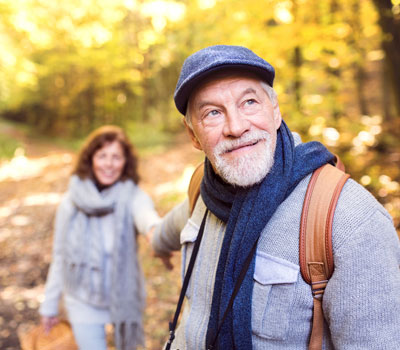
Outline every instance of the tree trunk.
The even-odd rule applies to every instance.
[[[373,1],[379,13],[379,23],[383,33],[382,47],[385,52],[385,60],[387,60],[387,67],[389,71],[389,75],[391,78],[391,88],[393,92],[394,100],[394,106],[396,109],[396,114],[400,116],[400,15],[394,16],[392,9],[393,6],[391,0],[373,0]]]
[[[364,88],[366,80],[366,76],[364,68],[362,64],[358,63],[357,65],[356,63],[356,77],[357,95],[360,113],[362,115],[369,115],[368,105],[366,99],[364,95]]]
[[[149,97],[150,92],[149,75],[150,77],[149,70],[149,62],[150,58],[149,55],[149,51],[148,51],[143,54],[144,59],[142,67],[142,76],[143,74],[142,83],[142,121],[145,123],[149,122],[150,116],[149,108],[150,104],[150,95]]]
[[[302,86],[301,69],[302,64],[301,49],[299,46],[296,46],[294,50],[294,83],[295,97],[296,109],[300,112],[302,108],[301,103],[301,90]]]
[[[355,48],[358,58],[354,64],[354,70],[355,80],[357,95],[359,110],[361,115],[369,115],[369,110],[367,100],[365,96],[364,89],[366,84],[367,76],[365,69],[365,58],[366,54],[365,49],[361,44],[362,29],[360,21],[360,4],[359,0],[353,0],[352,5],[352,15],[350,23],[353,29],[352,33],[350,37],[349,45]]]
[[[297,111],[301,112],[302,108],[301,102],[302,94],[302,78],[301,76],[302,58],[301,48],[298,44],[294,49],[293,63],[294,69],[294,85],[295,103]],[[297,1],[293,1],[293,9],[294,21],[295,23],[299,21],[298,14],[298,6]]]
[[[331,66],[327,66],[326,69],[329,78],[328,81],[329,86],[328,87],[330,103],[331,114],[334,120],[337,120],[340,115],[342,114],[343,110],[342,104],[338,103],[339,99],[339,92],[338,83],[340,79],[341,75],[341,71],[340,67]],[[331,0],[330,5],[330,24],[332,25],[337,22],[337,13],[341,10],[339,2],[336,0]],[[331,53],[334,54],[334,52]]]

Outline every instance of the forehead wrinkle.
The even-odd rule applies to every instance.
[[[200,101],[196,103],[194,107],[198,110],[199,110],[208,105],[218,105],[218,103],[211,101],[203,100],[205,101]],[[239,99],[244,97],[245,95],[252,94],[258,95],[256,90],[254,88],[250,87],[246,89],[239,95]]]

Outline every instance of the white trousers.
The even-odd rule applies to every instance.
[[[107,348],[106,338],[105,325],[103,324],[73,323],[71,324],[76,342],[78,346],[79,350],[106,350]]]

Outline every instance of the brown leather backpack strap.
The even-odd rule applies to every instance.
[[[193,211],[198,198],[200,193],[200,187],[204,172],[204,161],[197,166],[192,175],[189,185],[188,189],[189,207],[189,211],[191,215]]]
[[[334,270],[332,244],[332,225],[334,213],[339,196],[343,186],[349,177],[349,175],[328,163],[315,171],[312,176],[308,186],[304,201],[300,229],[299,251],[300,257],[300,267],[303,278],[307,283],[311,285],[314,301],[313,324],[309,348],[313,350],[322,349],[323,331],[323,321],[322,298],[326,285]]]
[[[343,163],[339,157],[340,156],[335,155],[335,164],[336,168],[344,172],[345,172],[345,167]]]

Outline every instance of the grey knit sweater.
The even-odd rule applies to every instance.
[[[325,321],[324,349],[380,349],[400,350],[400,243],[389,214],[365,189],[353,180],[348,180],[339,198],[333,222],[333,243],[335,271],[327,286],[323,301]],[[310,286],[303,281],[299,269],[299,228],[302,205],[309,178],[307,176],[279,207],[261,234],[257,250],[252,303],[252,318],[253,348],[258,350],[271,349],[307,349],[310,334],[313,302]],[[172,349],[205,350],[205,339],[219,254],[225,231],[225,224],[211,214],[207,221],[203,238],[186,297],[184,310]],[[204,203],[200,198],[190,219],[187,201],[173,209],[155,231],[153,245],[156,251],[163,252],[182,249],[182,276],[188,263],[205,209]]]

